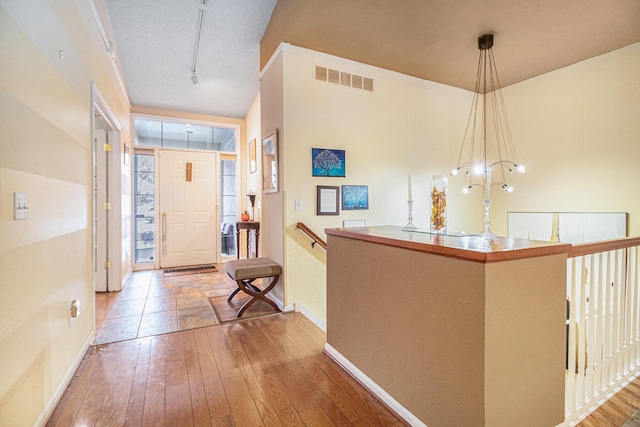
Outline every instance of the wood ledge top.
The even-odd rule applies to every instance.
[[[499,237],[489,240],[473,235],[443,235],[417,231],[405,231],[401,226],[376,226],[374,227],[361,227],[325,229],[325,233],[329,236],[336,236],[359,240],[450,257],[484,263],[489,263],[567,253],[571,250],[572,244],[556,243],[506,237]]]

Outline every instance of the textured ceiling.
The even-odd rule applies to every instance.
[[[452,0],[277,0],[242,0],[209,0],[200,47],[197,68],[199,84],[193,85],[190,78],[197,29],[199,0],[105,0],[132,105],[243,118],[259,90],[259,72],[282,41],[426,79],[473,90],[478,56],[477,37],[488,32],[496,34],[494,50],[503,87],[640,41],[640,0]]]
[[[117,54],[122,68],[130,100],[133,105],[238,118],[244,118],[259,89],[259,44],[275,4],[277,0],[209,0],[204,19],[196,68],[199,84],[193,84],[191,78],[199,15],[200,0],[105,0],[110,21],[114,34]]]

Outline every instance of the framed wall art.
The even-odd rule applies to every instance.
[[[317,186],[316,209],[316,215],[339,215],[339,196],[340,188],[337,186]]]
[[[340,150],[317,148],[312,148],[312,176],[339,177],[346,177],[346,163],[345,152],[344,150]]]
[[[257,171],[257,163],[256,144],[256,140],[255,138],[249,142],[248,149],[249,165],[249,169],[250,173],[253,173]]]
[[[369,209],[369,205],[368,186],[364,185],[342,185],[342,210],[364,210]]]
[[[278,192],[278,149],[277,130],[274,130],[262,139],[262,163],[263,185],[263,192],[268,193]]]

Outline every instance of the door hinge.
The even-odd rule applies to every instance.
[[[104,210],[108,210],[107,211],[112,209],[112,205],[111,202],[105,202],[104,205]]]
[[[111,152],[112,150],[112,144],[108,143],[105,143],[103,147],[105,152]]]
[[[110,261],[105,261],[104,265],[104,269],[110,269],[112,266],[112,262]]]

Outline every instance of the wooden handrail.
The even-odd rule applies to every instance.
[[[316,243],[326,251],[327,250],[327,246],[326,242],[319,237],[308,227],[303,223],[302,222],[298,222],[296,228],[300,230],[312,240],[311,245],[314,248]]]
[[[568,258],[577,257],[602,252],[606,252],[614,250],[627,248],[636,246],[640,246],[640,237],[630,237],[611,240],[578,244],[574,244],[568,254]]]

